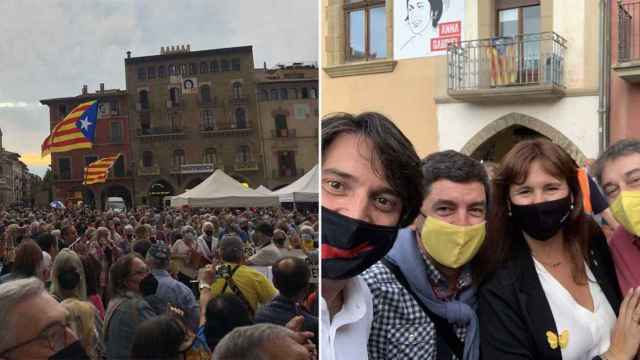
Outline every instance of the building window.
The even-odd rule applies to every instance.
[[[67,106],[65,105],[59,105],[58,110],[60,116],[62,117],[66,116],[67,112]]]
[[[285,88],[281,88],[280,91],[280,99],[283,100],[287,100],[288,98],[288,90]]]
[[[210,72],[215,73],[219,72],[219,65],[217,60],[214,60],[210,62]]]
[[[166,69],[164,65],[160,65],[158,68],[158,77],[161,78],[165,78],[166,76]]]
[[[235,122],[236,128],[241,129],[247,129],[246,113],[244,109],[242,108],[237,108],[235,112]]]
[[[187,72],[187,64],[182,64],[181,63],[179,71],[180,69],[179,75],[185,75],[189,74]]]
[[[201,62],[200,65],[200,73],[208,73],[209,71],[208,64],[205,62]]]
[[[231,66],[233,71],[240,71],[240,59],[236,58],[233,58],[231,61]]]
[[[344,7],[345,11],[346,37],[346,55],[348,61],[357,61],[387,58],[386,9],[384,0],[350,0]]]
[[[98,157],[95,155],[88,155],[84,157],[85,163],[85,167],[94,162],[98,160]]]
[[[315,88],[310,88],[310,98],[313,99],[317,99],[317,89]]]
[[[290,88],[291,94],[291,98],[294,99],[298,99],[298,89],[296,88],[292,88],[291,90]]]
[[[269,100],[269,95],[267,91],[263,89],[259,91],[259,100],[263,102]]]
[[[119,104],[117,100],[114,100],[110,102],[110,109],[111,115],[119,115]]]
[[[270,99],[271,101],[275,101],[279,100],[279,94],[278,89],[271,89],[270,92]]]
[[[179,88],[175,87],[173,87],[169,89],[169,99],[170,101],[172,106],[177,106],[179,101]]]
[[[235,99],[239,99],[242,95],[242,84],[239,82],[234,82],[232,87],[234,100]]]
[[[67,180],[71,179],[71,159],[69,158],[59,158],[58,161],[59,172],[59,176],[61,180]]]
[[[153,153],[150,151],[144,151],[142,157],[143,168],[144,167],[152,167],[153,165]]]
[[[110,131],[111,141],[113,143],[121,143],[122,141],[122,130],[121,123],[118,121],[113,121],[115,122],[111,122],[111,127]]]
[[[175,168],[180,168],[185,162],[185,155],[184,150],[180,149],[178,149],[174,151],[173,158],[173,164]]]
[[[202,85],[200,88],[200,98],[203,103],[211,103],[211,97],[210,86],[208,85]]]
[[[286,115],[282,114],[277,114],[275,117],[275,122],[276,136],[279,137],[287,137],[288,133],[287,119]]]
[[[204,150],[203,159],[203,163],[206,164],[211,164],[215,165],[217,161],[216,151],[215,148],[208,148]]]
[[[497,26],[498,36],[497,45],[502,41],[511,44],[515,39],[517,46],[510,45],[515,48],[518,71],[521,82],[538,82],[540,66],[540,47],[541,45],[539,41],[519,41],[519,37],[523,35],[540,33],[541,29],[541,20],[540,5],[518,7],[513,8],[514,2],[503,2],[495,3],[498,10],[497,17],[498,22]],[[531,4],[534,2],[529,1],[522,4]]]
[[[177,66],[174,64],[170,64],[168,67],[168,72],[170,76],[173,75],[177,75]]]
[[[189,75],[193,75],[197,74],[197,70],[196,63],[190,63],[189,66]]]
[[[236,162],[239,163],[247,163],[251,161],[249,145],[240,145],[237,149],[236,158]]]
[[[228,60],[224,59],[222,59],[221,62],[221,70],[222,72],[229,71],[230,69],[230,65]]]
[[[140,116],[140,128],[142,129],[142,133],[144,134],[148,134],[149,133],[150,125],[150,114],[148,113],[141,113]]]
[[[301,89],[301,98],[304,99],[310,98],[309,97],[308,90],[306,87]]]
[[[143,110],[148,110],[149,108],[148,91],[146,90],[141,90],[139,93],[139,99],[140,109]]]
[[[125,174],[124,157],[120,156],[116,161],[114,165],[114,171],[113,173],[115,177],[123,177],[127,174]]]
[[[137,79],[140,80],[145,80],[146,78],[146,71],[144,67],[139,67],[137,71]]]
[[[291,151],[279,151],[278,154],[278,165],[279,175],[282,177],[292,177],[296,176],[295,152]]]
[[[168,116],[168,121],[172,130],[177,131],[182,129],[182,122],[180,117],[175,113],[170,113],[166,116]]]
[[[203,110],[201,113],[201,119],[202,125],[204,130],[212,130],[216,129],[215,122],[213,111],[209,110]]]
[[[149,67],[147,70],[147,75],[148,79],[154,79],[156,74],[155,71],[155,67]]]

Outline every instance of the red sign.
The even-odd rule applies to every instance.
[[[447,22],[438,24],[438,33],[440,37],[459,36],[460,36],[461,32],[461,21],[455,21],[453,22]]]
[[[456,36],[443,37],[435,38],[431,39],[430,48],[431,46],[431,52],[442,51],[446,51],[450,43],[459,44],[462,38],[458,35]]]

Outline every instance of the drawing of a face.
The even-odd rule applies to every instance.
[[[430,12],[428,0],[407,0],[407,21],[412,33],[417,34],[421,33],[429,26],[430,20]]]

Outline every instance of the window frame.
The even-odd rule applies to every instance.
[[[153,167],[154,165],[154,155],[152,150],[146,150],[142,152],[142,157],[141,155],[142,161],[142,167],[145,168]],[[146,156],[145,155],[145,154],[149,154],[148,157]],[[149,163],[146,162],[146,160],[149,160]]]
[[[117,143],[119,144],[124,142],[124,134],[123,129],[122,122],[118,120],[119,121],[111,121],[109,125],[109,138],[111,143]],[[114,126],[115,126],[119,128],[119,136],[117,140],[114,136]]]
[[[58,178],[61,180],[71,180],[73,177],[73,169],[72,158],[67,156],[63,157],[59,157],[57,162],[58,174]],[[62,174],[62,169],[61,164],[63,160],[68,162],[69,165],[68,170],[68,177],[63,177]]]
[[[385,37],[386,35],[385,43],[387,47],[387,55],[383,58],[370,58],[369,54],[370,50],[369,48],[370,36],[369,29],[370,9],[378,7],[384,7],[386,16],[386,0],[362,0],[362,1],[351,3],[346,3],[343,7],[343,13],[345,24],[345,38],[344,36],[345,43],[345,62],[356,62],[389,59],[390,57],[388,50],[388,37],[389,35],[387,30],[385,30]],[[364,58],[352,58],[351,55],[349,43],[350,35],[350,23],[349,16],[352,11],[364,10],[364,29],[365,37],[364,41],[365,49],[365,54]],[[389,20],[385,18],[385,26],[388,27]]]

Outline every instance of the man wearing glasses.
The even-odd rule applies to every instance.
[[[23,359],[89,359],[79,340],[65,320],[66,311],[63,306],[59,303],[45,291],[44,284],[38,279],[33,277],[25,279],[17,280],[0,285],[0,339],[0,359],[4,360]]]

